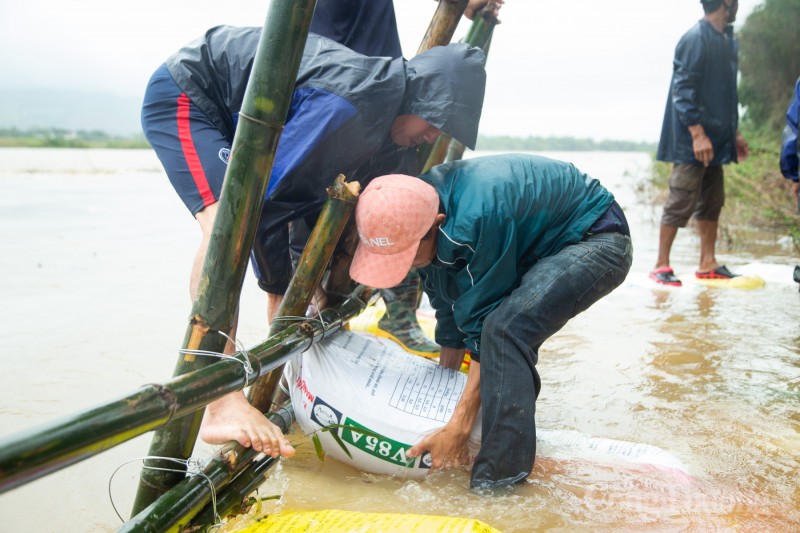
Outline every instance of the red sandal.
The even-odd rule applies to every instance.
[[[705,272],[695,272],[696,278],[701,279],[731,279],[740,276],[739,274],[735,274],[730,271],[724,264],[711,271]]]
[[[666,266],[650,271],[649,278],[660,284],[671,286],[682,286],[680,279],[676,277],[672,268],[668,266]]]

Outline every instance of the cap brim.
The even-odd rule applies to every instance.
[[[386,255],[371,253],[367,247],[359,243],[353,258],[350,269],[350,277],[357,282],[373,288],[388,288],[396,286],[403,280],[410,271],[420,243],[416,242],[415,244],[400,252]]]

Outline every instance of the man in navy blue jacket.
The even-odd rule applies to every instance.
[[[738,0],[702,0],[705,16],[682,37],[675,50],[673,75],[657,155],[658,160],[674,163],[670,181],[670,195],[665,205],[661,222],[657,261],[649,277],[660,284],[680,286],[681,282],[670,266],[670,252],[679,227],[685,227],[690,217],[694,216],[700,237],[700,259],[696,277],[703,279],[725,279],[737,276],[716,261],[715,249],[719,216],[724,202],[723,165],[745,159],[749,153],[748,145],[738,131],[738,103],[736,85],[738,57],[738,44],[731,29],[738,9]]]
[[[309,33],[285,127],[279,143],[251,258],[259,286],[267,292],[269,321],[274,316],[291,276],[288,223],[293,220],[315,218],[325,200],[325,190],[339,173],[367,181],[372,177],[394,170],[416,173],[419,163],[412,148],[424,142],[432,143],[443,131],[474,149],[485,84],[484,55],[479,49],[460,44],[434,48],[410,60],[362,56],[329,39]],[[146,91],[142,112],[143,128],[181,199],[200,225],[203,237],[193,268],[190,290],[194,299],[211,231],[238,117],[262,29],[219,26],[180,50],[155,72]],[[241,391],[227,396],[208,406],[199,435],[208,443],[222,443],[233,439],[275,456],[292,454],[291,446],[279,430],[249,404]]]
[[[393,0],[317,0],[310,31],[335,40],[353,50],[368,56],[385,56],[395,58],[403,56],[398,33]],[[440,347],[424,333],[417,319],[416,314],[421,296],[420,280],[417,272],[413,270],[399,286],[379,291],[387,309],[372,331],[376,335],[392,339],[400,343],[407,351],[430,358],[439,356]],[[293,256],[299,257],[310,232],[308,224],[301,220],[292,222],[290,232]],[[490,0],[469,0],[463,16],[472,19],[475,12],[487,5]],[[504,0],[492,0],[491,13],[496,18]]]

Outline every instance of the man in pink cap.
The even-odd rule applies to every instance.
[[[450,421],[440,430],[424,438],[407,452],[411,458],[430,452],[433,469],[468,464],[467,439],[479,408],[482,414],[482,446],[471,471],[471,487],[478,490],[498,488],[522,482],[532,471],[535,454],[535,403],[541,384],[536,367],[539,346],[575,316],[623,283],[632,262],[631,236],[624,215],[611,193],[598,182],[567,163],[530,155],[512,154],[471,159],[440,165],[419,177],[392,174],[374,179],[361,194],[355,213],[360,240],[350,271],[353,280],[379,289],[400,283],[411,268],[417,268],[437,317],[436,341],[442,346],[440,364],[457,369],[467,349],[472,358],[467,384]]]

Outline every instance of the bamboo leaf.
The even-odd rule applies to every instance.
[[[345,444],[341,439],[341,437],[335,431],[331,431],[324,427],[322,431],[328,431],[334,440],[346,454],[352,460],[352,456]]]
[[[317,455],[320,461],[324,461],[325,454],[320,440],[317,434],[312,435],[312,441],[314,445]]]
[[[328,424],[319,431],[328,431],[332,433],[331,429],[347,429],[353,432],[362,434],[366,436],[374,437],[380,439],[385,439],[385,436],[367,429],[345,424]]]

